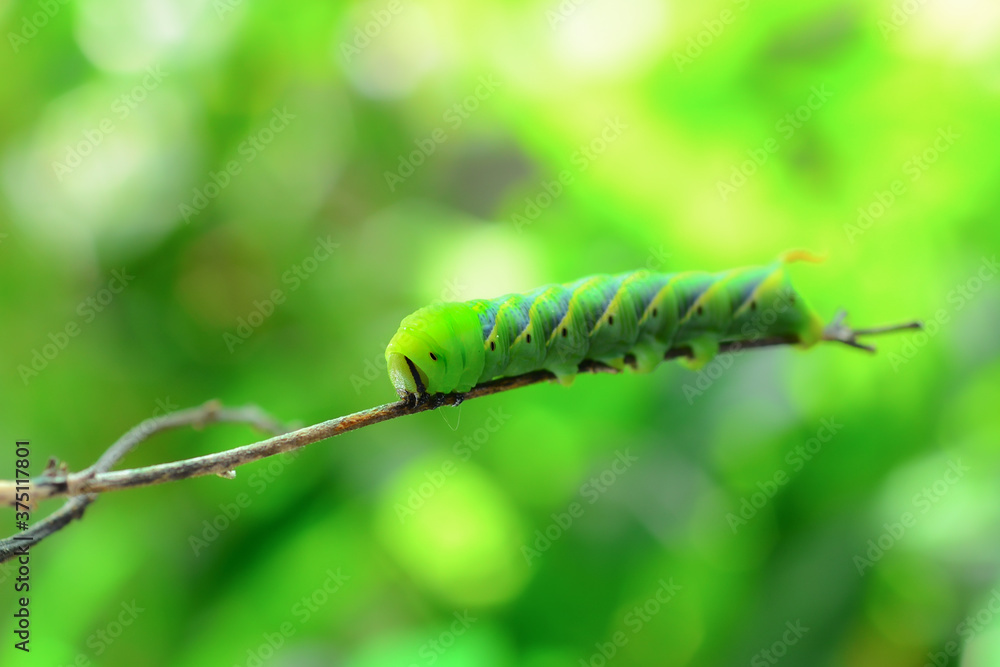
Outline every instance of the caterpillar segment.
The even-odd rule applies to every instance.
[[[691,271],[665,275],[643,270],[617,275],[594,275],[569,284],[544,286],[525,295],[511,294],[494,299],[440,304],[421,309],[403,319],[385,352],[391,382],[401,398],[439,393],[464,392],[487,380],[547,369],[564,384],[571,383],[582,360],[595,360],[623,370],[627,365],[639,372],[653,371],[670,349],[685,348],[691,355],[682,361],[697,370],[716,356],[722,342],[748,341],[781,335],[807,349],[822,337],[823,322],[794,291],[783,268],[789,261],[821,261],[805,251],[788,251],[770,265],[712,273]]]

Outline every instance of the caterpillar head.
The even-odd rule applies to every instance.
[[[426,307],[404,318],[386,350],[386,361],[390,379],[398,395],[404,399],[409,395],[422,396],[427,394],[469,391],[482,374],[485,357],[481,326],[478,317],[466,303],[445,303]]]

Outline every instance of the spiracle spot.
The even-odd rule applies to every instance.
[[[754,301],[751,301],[750,308],[752,310],[756,310],[757,308],[757,303],[754,299]]]
[[[658,308],[653,308],[652,312],[652,316],[655,317],[659,316],[658,315]]]
[[[609,315],[608,318],[608,323],[609,325],[613,325],[614,324],[614,320],[613,315]]]
[[[704,306],[700,305],[697,307],[696,314],[699,316],[703,314],[703,307]]]
[[[561,333],[562,337],[566,337],[568,336],[568,332],[567,328],[563,327]]]
[[[429,355],[432,361],[437,361],[437,356],[432,352],[430,352]]]
[[[495,351],[496,347],[496,345],[495,341],[490,341],[490,349],[491,351]]]
[[[529,332],[526,336],[526,342],[530,344],[531,342],[531,335]]]

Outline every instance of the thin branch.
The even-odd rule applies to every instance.
[[[420,400],[397,401],[288,432],[256,407],[225,409],[216,402],[148,420],[128,432],[105,452],[93,466],[77,473],[69,473],[50,464],[44,473],[31,482],[32,501],[56,497],[72,497],[65,505],[50,516],[22,533],[0,541],[0,562],[13,557],[26,538],[34,545],[82,515],[83,510],[102,492],[146,486],[213,474],[232,479],[237,467],[384,421],[449,405],[455,406],[465,401],[555,379],[549,371],[535,371],[522,375],[498,379],[478,385],[468,392],[430,395]],[[139,468],[114,471],[109,469],[140,442],[160,431],[187,425],[199,426],[218,422],[236,422],[253,424],[262,430],[281,433],[268,439],[217,453]],[[868,329],[852,330],[845,323],[841,312],[825,330],[823,340],[872,351],[873,347],[857,341],[858,336],[878,335],[901,330],[922,328],[919,322]],[[796,337],[774,337],[721,343],[720,353],[798,343]],[[580,367],[580,373],[617,373],[617,369],[599,362],[585,361]],[[13,482],[0,482],[0,505],[11,500],[13,492]],[[666,359],[690,356],[692,351],[685,346],[667,350]]]
[[[66,475],[65,465],[57,467],[55,460],[51,459],[42,475],[28,485],[31,505],[48,498],[73,495],[64,505],[47,517],[18,534],[0,541],[0,562],[8,560],[61,529],[76,519],[82,518],[84,510],[98,497],[96,493],[68,493],[68,485],[59,481],[71,477],[87,479],[106,472],[140,443],[158,433],[185,426],[199,428],[212,423],[246,423],[264,432],[281,433],[287,431],[282,425],[255,406],[229,409],[221,406],[218,401],[210,401],[202,406],[183,410],[145,420],[122,436],[91,467],[73,475]],[[14,505],[15,485],[14,481],[0,481],[0,504]]]
[[[874,353],[877,349],[870,345],[864,344],[857,341],[857,336],[871,336],[911,329],[922,329],[922,322],[916,321],[895,325],[852,330],[846,323],[847,311],[841,310],[827,327],[824,332],[824,340],[840,342],[853,347]]]

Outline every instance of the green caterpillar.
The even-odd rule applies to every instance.
[[[621,369],[627,364],[639,372],[652,371],[672,348],[687,347],[690,351],[689,367],[700,368],[717,354],[721,343],[784,335],[806,349],[821,340],[824,323],[794,291],[784,270],[785,264],[798,260],[820,261],[805,251],[788,251],[768,266],[737,269],[714,274],[705,272],[655,273],[643,270],[617,275],[595,275],[569,284],[544,286],[526,295],[509,294],[495,299],[441,304],[424,308],[404,318],[385,351],[390,380],[401,398],[464,391],[493,378],[519,375],[541,369],[552,371],[563,384],[571,382],[583,360],[599,361]]]

